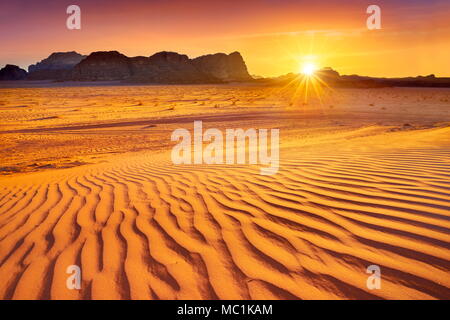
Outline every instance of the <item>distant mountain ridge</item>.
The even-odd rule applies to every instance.
[[[51,54],[48,58],[44,59],[39,62],[28,67],[28,80],[56,80],[63,79],[68,76],[70,70],[76,65],[83,60],[86,56],[73,51],[69,52],[56,52]]]
[[[173,52],[162,51],[147,57],[141,56],[129,57],[117,51],[96,51],[86,56],[73,51],[68,52],[55,52],[48,57],[28,67],[28,73],[17,66],[9,65],[0,70],[0,80],[42,80],[65,81],[121,81],[127,83],[180,84],[226,83],[233,82],[249,82],[266,85],[283,85],[295,82],[304,76],[292,73],[274,78],[252,77],[249,73],[245,61],[239,52],[210,54],[191,59],[186,55]],[[450,87],[450,78],[440,78],[433,75],[401,78],[380,78],[355,75],[341,75],[336,71],[330,68],[325,68],[317,71],[316,75],[328,85],[332,87],[367,88],[392,86],[409,87]]]
[[[128,57],[116,51],[98,51],[85,56],[72,52],[64,52],[52,53],[49,57],[34,65],[30,65],[27,79],[32,80],[86,81],[112,81],[119,80],[127,82],[148,83],[219,83],[237,81],[252,81],[242,56],[237,51],[230,54],[218,53],[191,59],[187,56],[173,52],[159,52],[149,57]]]
[[[0,71],[0,81],[11,80],[22,80],[26,78],[27,76],[27,72],[17,66],[8,64],[3,68]]]
[[[331,68],[327,67],[315,72],[315,76],[319,78],[330,87],[353,88],[366,88],[389,87],[450,87],[450,77],[436,77],[434,75],[398,78],[382,78],[354,75],[341,75],[336,71]],[[254,79],[255,82],[268,85],[295,85],[295,81],[301,81],[304,76],[300,74],[289,73],[278,77],[270,78],[264,78]]]

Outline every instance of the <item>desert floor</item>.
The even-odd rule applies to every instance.
[[[60,86],[56,87],[0,88],[0,299],[450,299],[450,90],[405,88],[355,89],[329,90],[320,100],[313,97],[306,103],[292,99],[292,94],[279,88],[243,85],[200,86]],[[277,174],[270,176],[259,175],[260,165],[175,165],[170,161],[171,133],[178,128],[192,129],[194,120],[203,120],[205,128],[280,128],[280,167]],[[69,290],[66,285],[69,265],[79,265],[82,273],[81,290]],[[366,285],[369,265],[378,265],[381,271],[381,288],[370,290]]]

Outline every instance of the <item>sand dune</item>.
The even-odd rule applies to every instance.
[[[225,86],[126,87],[5,89],[0,102],[2,175],[0,183],[0,299],[450,299],[450,136],[448,100],[449,91],[396,89],[338,91],[324,103],[289,107],[287,102],[270,94],[273,89]],[[261,176],[259,165],[174,165],[170,160],[170,133],[177,127],[191,126],[194,119],[205,119],[205,126],[221,128],[238,127],[281,128],[280,168],[275,176]],[[381,269],[382,289],[368,290],[366,267],[377,264]],[[82,273],[81,290],[69,290],[66,285],[69,265],[79,265]]]
[[[371,137],[372,151],[343,150],[339,153],[290,151],[291,157],[284,160],[276,178],[258,175],[258,168],[250,166],[174,166],[162,155],[143,154],[109,163],[0,179],[0,201],[0,298],[7,299],[286,299],[388,298],[415,299],[450,298],[450,238],[450,186],[449,182],[450,146],[442,146],[436,150],[426,149],[423,143],[394,153],[382,149],[382,137]],[[365,268],[374,263],[382,269],[382,290],[367,290]],[[66,268],[73,264],[80,265],[83,275],[82,290],[68,290]],[[442,139],[449,136],[450,130],[445,128],[415,132],[416,140]],[[363,146],[368,138],[360,138],[351,148]],[[392,133],[399,139],[412,133]]]

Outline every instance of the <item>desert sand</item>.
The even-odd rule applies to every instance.
[[[417,88],[337,89],[304,104],[278,88],[244,85],[160,86],[62,86],[58,87],[0,88],[0,174],[0,299],[450,299],[450,90]],[[280,128],[280,170],[273,176],[260,176],[258,165],[173,165],[170,159],[171,132],[177,128],[192,128],[193,120],[203,120],[204,126],[213,128]],[[79,265],[82,272],[81,290],[69,290],[66,286],[69,265]],[[381,289],[368,290],[366,267],[377,264],[381,269]]]

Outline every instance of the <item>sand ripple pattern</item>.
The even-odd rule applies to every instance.
[[[450,148],[426,153],[422,150],[405,150],[398,154],[380,154],[300,155],[300,160],[284,161],[277,175],[271,177],[258,175],[259,168],[246,166],[175,166],[143,156],[120,165],[100,165],[61,170],[27,180],[1,180],[0,190],[0,298],[5,299],[360,299],[450,299]],[[80,265],[82,272],[82,290],[66,289],[67,266]],[[366,267],[373,264],[380,266],[382,274],[382,289],[368,291]]]

